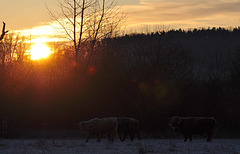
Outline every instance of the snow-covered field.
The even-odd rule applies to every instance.
[[[91,138],[88,143],[85,143],[83,139],[38,139],[28,140],[16,139],[12,140],[0,139],[0,154],[36,154],[40,153],[63,154],[81,153],[108,154],[117,154],[148,153],[184,153],[195,153],[199,154],[206,153],[216,154],[223,153],[228,153],[235,154],[240,153],[240,139],[213,139],[213,141],[208,143],[203,139],[196,139],[191,142],[183,142],[183,139],[143,139],[140,141],[137,140],[131,141],[129,139],[124,142],[119,141],[118,139],[112,143],[106,139],[102,139],[100,143]]]

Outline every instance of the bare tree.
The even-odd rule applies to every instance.
[[[4,64],[5,56],[5,52],[3,48],[3,44],[1,42],[0,47],[0,54],[2,61],[3,65]],[[6,25],[4,21],[3,24],[2,33],[0,37],[0,41],[3,40],[3,39],[5,35],[8,31],[9,30],[5,31],[5,27]]]
[[[1,42],[0,43],[0,58],[3,66],[6,63],[12,63],[14,60],[19,62],[24,60],[28,59],[29,54],[26,54],[26,52],[29,48],[32,45],[28,42],[30,42],[30,37],[20,35],[20,34],[11,33],[6,35],[5,36]]]
[[[3,22],[2,35],[1,33],[0,42],[4,37],[4,36],[8,31],[9,30],[5,31],[5,26],[6,26],[5,22]]]
[[[120,9],[118,9],[116,0],[72,0],[59,0],[59,6],[60,12],[54,12],[48,8],[47,8],[50,15],[57,22],[60,27],[65,33],[67,37],[66,38],[71,41],[73,46],[74,52],[75,61],[79,61],[79,58],[86,57],[90,58],[94,52],[94,48],[98,40],[111,35],[116,31],[124,17],[124,15],[120,13]]]

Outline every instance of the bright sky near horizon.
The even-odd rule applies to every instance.
[[[175,29],[182,28],[217,27],[233,27],[240,26],[240,0],[120,0],[120,4],[122,5],[122,9],[127,12],[126,27],[134,29],[140,27],[144,25],[165,25]],[[7,29],[12,30],[17,30],[30,29],[34,27],[48,25],[51,20],[46,8],[46,4],[51,8],[57,7],[57,0],[0,0],[0,21],[3,21],[7,23]]]

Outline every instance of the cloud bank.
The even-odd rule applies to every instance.
[[[193,0],[139,0],[139,5],[127,5],[123,7],[128,11],[127,25],[132,26],[137,26],[145,24],[164,24],[169,25],[173,28],[184,28],[207,27],[218,27],[220,26],[225,27],[232,26],[234,27],[240,25],[240,1],[238,0]]]

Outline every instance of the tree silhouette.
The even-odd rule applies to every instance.
[[[240,83],[240,45],[235,52],[232,54],[234,54],[233,56],[234,58],[232,62],[231,77],[232,80],[234,84],[232,85],[236,85],[234,86],[239,87]]]
[[[116,0],[105,1],[105,0],[100,1],[96,0],[92,0],[88,1],[82,0],[78,1],[76,0],[72,1],[69,0],[59,1],[59,7],[61,11],[60,13],[51,11],[53,10],[48,9],[50,16],[57,22],[60,27],[65,33],[68,40],[73,44],[74,55],[76,62],[87,55],[88,61],[92,55],[95,51],[94,48],[97,42],[98,41],[114,33],[119,26],[123,18],[120,13],[120,11],[116,8],[117,4]],[[88,44],[88,50],[84,52],[84,47],[85,49]]]
[[[5,31],[5,26],[6,26],[5,22],[3,22],[2,35],[1,33],[0,42],[4,37],[4,36],[8,31],[9,30]]]

